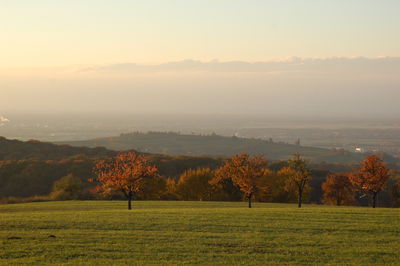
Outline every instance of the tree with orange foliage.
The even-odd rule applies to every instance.
[[[266,167],[268,162],[263,157],[255,156],[251,157],[245,153],[241,154],[235,155],[229,160],[221,167],[215,171],[215,178],[211,179],[209,184],[215,185],[221,182],[226,179],[230,179],[244,194],[244,195],[248,200],[248,207],[251,208],[252,206],[252,198],[254,194],[258,191],[265,191],[267,188],[262,185],[262,178],[271,173]]]
[[[138,193],[142,189],[146,179],[154,178],[159,176],[157,168],[149,163],[149,161],[145,156],[137,154],[133,152],[123,153],[108,161],[102,161],[96,164],[95,170],[99,184],[97,187],[97,192],[118,191],[123,193],[128,200],[128,210],[132,209],[132,205],[131,203],[136,193]]]
[[[346,205],[351,205],[355,203],[354,194],[354,189],[352,184],[349,179],[348,174],[344,173],[336,173],[328,176],[326,181],[322,185],[323,195],[323,199],[324,203],[329,204],[336,204],[337,206]]]
[[[295,154],[292,159],[288,159],[288,166],[282,169],[278,173],[279,175],[288,177],[289,183],[286,185],[294,184],[297,189],[298,203],[298,207],[301,208],[302,204],[303,194],[307,185],[311,178],[309,169],[307,167],[307,163],[299,154]]]
[[[207,201],[212,200],[213,188],[209,181],[214,178],[214,174],[212,170],[208,168],[200,168],[195,170],[191,169],[187,170],[181,175],[177,184],[177,188],[176,189],[177,193],[182,199],[187,200],[198,200],[202,201],[205,200]]]
[[[364,191],[372,194],[373,208],[377,207],[376,206],[378,193],[384,189],[387,182],[390,176],[388,167],[380,157],[376,155],[369,155],[362,163],[362,167],[357,171],[349,175],[350,180],[353,185],[360,191]]]

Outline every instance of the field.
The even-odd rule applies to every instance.
[[[31,264],[35,263],[72,265],[89,264],[97,265],[112,264],[236,264],[248,265],[285,264],[350,264],[399,265],[400,249],[400,209],[375,209],[356,207],[333,207],[305,205],[303,209],[298,209],[292,204],[277,204],[255,203],[253,209],[247,209],[245,203],[193,202],[168,202],[146,201],[134,202],[134,210],[130,211],[126,210],[126,203],[119,201],[71,201],[0,205],[0,265],[9,264]]]

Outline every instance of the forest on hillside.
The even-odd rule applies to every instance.
[[[99,196],[90,192],[94,185],[87,180],[95,177],[93,170],[98,161],[115,156],[118,152],[100,148],[73,147],[66,145],[58,145],[33,141],[22,142],[2,138],[0,142],[0,199],[8,201],[13,198],[22,198],[51,195],[61,186],[78,186],[78,194],[63,196],[58,195],[58,199],[78,198],[83,199],[95,198]],[[204,185],[207,187],[207,174],[199,179],[203,181],[193,183],[188,176],[194,176],[194,180],[199,177],[197,171],[209,173],[221,166],[229,158],[225,157],[166,155],[144,153],[158,169],[161,177],[156,183],[148,184],[145,192],[138,195],[138,199],[193,200],[206,199],[200,194],[193,192],[191,196],[187,196],[188,192]],[[358,163],[329,163],[308,161],[312,177],[305,198],[305,203],[322,203],[322,196],[323,192],[321,187],[331,173],[348,172],[358,167]],[[277,175],[268,181],[274,183],[269,186],[275,188],[266,193],[257,194],[256,201],[277,202],[296,202],[294,195],[285,190],[282,180]],[[227,183],[220,193],[207,200],[227,200],[231,201],[242,200],[243,195],[234,185]],[[398,178],[397,174],[389,182],[387,188],[380,196],[380,204],[384,206],[390,206],[394,187]],[[268,162],[268,169],[273,173],[277,173],[283,168],[287,166],[287,160],[270,160],[267,156]],[[357,200],[357,204],[365,205],[369,202],[365,198]],[[109,198],[122,198],[117,194],[111,194]],[[389,164],[392,169],[398,169],[396,164]]]
[[[134,132],[113,137],[101,138],[83,141],[72,141],[60,142],[57,144],[66,144],[79,147],[104,147],[111,150],[136,150],[142,152],[161,154],[174,155],[205,156],[230,156],[242,152],[253,154],[263,155],[272,160],[285,160],[297,152],[312,161],[317,162],[340,163],[354,163],[358,162],[363,158],[362,154],[353,153],[342,149],[326,149],[314,147],[301,146],[300,143],[296,144],[290,144],[282,142],[276,142],[272,140],[264,140],[253,138],[242,138],[234,136],[230,137],[222,136],[214,134],[203,135],[191,134],[182,134],[175,132]]]

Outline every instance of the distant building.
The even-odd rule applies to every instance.
[[[300,138],[299,138],[295,141],[295,145],[300,146],[301,142],[300,144]]]
[[[360,147],[355,147],[355,152],[359,153],[363,153],[364,151],[364,149]]]

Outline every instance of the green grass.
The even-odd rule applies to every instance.
[[[168,202],[146,201],[134,202],[134,210],[130,211],[126,210],[126,203],[117,201],[72,201],[68,202],[52,202],[0,205],[0,265],[9,264],[55,264],[72,265],[91,264],[95,265],[116,264],[222,264],[262,265],[271,264],[355,264],[362,265],[371,264],[400,265],[400,209],[377,209],[350,207],[305,206],[301,210],[290,204],[273,204],[255,203],[253,209],[246,208],[246,203],[190,202]],[[22,239],[7,239],[10,237],[19,237]],[[57,238],[48,238],[53,234]]]

